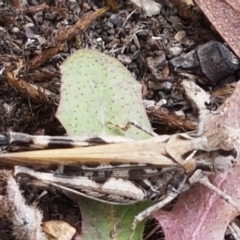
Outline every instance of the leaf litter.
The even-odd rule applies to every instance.
[[[146,100],[153,100],[157,102],[164,100],[164,104],[146,109],[152,124],[158,133],[171,133],[179,131],[190,131],[196,128],[196,117],[191,102],[186,98],[184,90],[180,84],[181,80],[187,77],[193,80],[202,77],[198,72],[185,72],[170,68],[169,60],[175,57],[188,52],[198,46],[212,40],[217,40],[223,42],[220,36],[209,27],[209,23],[196,6],[184,7],[184,1],[175,1],[177,8],[170,2],[161,2],[161,13],[150,18],[143,12],[129,2],[120,2],[120,8],[111,10],[104,1],[79,1],[75,2],[61,1],[47,1],[43,4],[37,1],[10,1],[2,4],[0,8],[0,37],[1,49],[0,63],[1,71],[0,80],[1,110],[1,133],[11,130],[37,134],[48,134],[55,135],[64,134],[64,130],[54,117],[60,89],[60,79],[59,64],[74,51],[80,48],[90,48],[99,50],[120,59],[131,72],[134,78],[142,82],[142,86],[145,90],[144,95]],[[222,15],[213,19],[207,14],[207,10],[213,14],[212,6],[218,6],[219,1],[209,0],[207,7],[200,1],[196,1],[201,8],[216,27],[223,36],[227,42],[238,55],[237,48],[230,36],[238,37],[237,31],[225,25],[223,34],[217,24],[228,24],[217,19],[231,18],[231,23],[235,21],[231,16],[237,16],[237,14]],[[214,107],[225,101],[234,90],[235,84],[231,84],[215,89],[208,85],[202,87],[213,96],[209,98],[214,100]],[[40,203],[40,208],[44,210],[44,215],[51,219],[56,219],[55,211],[63,218],[63,210],[50,210],[51,200],[46,204],[41,204],[47,199],[43,198]],[[40,193],[29,186],[23,186],[27,198],[33,200]],[[7,72],[13,73],[15,84],[15,91],[8,85]],[[229,112],[229,121],[234,122],[233,126],[238,126],[235,114],[238,110],[234,109]],[[193,196],[206,191],[203,187],[196,186],[189,194]],[[229,4],[226,9],[230,6],[237,12],[239,7],[231,1],[220,1],[225,4]],[[200,232],[200,222],[195,218],[190,218]],[[196,207],[191,210],[193,214],[198,211],[200,215],[203,208],[198,207],[197,202]],[[50,192],[48,195],[62,200],[62,197]],[[203,203],[209,204],[207,195],[203,194]],[[169,223],[172,228],[177,228],[174,221]],[[164,53],[166,61],[159,61]],[[223,235],[225,230],[224,226],[219,233]],[[176,206],[180,205],[184,202],[180,199]],[[73,214],[70,218],[75,219],[78,214]],[[234,214],[230,214],[227,219],[232,218]],[[43,102],[42,99],[47,99],[47,103]],[[209,206],[218,206],[218,204],[213,204]],[[122,54],[128,57],[123,58]],[[190,202],[187,207],[190,209]],[[181,2],[180,6],[176,2]],[[229,177],[229,182],[233,179]],[[212,122],[207,126],[211,126]]]

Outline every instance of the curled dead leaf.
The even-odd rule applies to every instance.
[[[156,109],[153,107],[149,107],[151,108],[147,108],[147,112],[149,117],[152,122],[167,126],[172,129],[180,129],[183,131],[192,131],[196,130],[197,126],[198,125],[194,122],[182,116],[179,116],[175,114],[170,112],[166,112],[160,109]]]
[[[170,0],[176,7],[178,11],[178,14],[183,18],[194,20],[196,19],[196,14],[192,7],[195,5],[193,1],[194,0]]]
[[[90,24],[99,17],[103,15],[105,12],[109,10],[109,8],[108,6],[99,9],[94,12],[87,13],[85,16],[78,21],[72,26],[68,27],[60,28],[56,34],[54,39],[53,42],[58,43],[62,43],[70,39],[80,32],[78,31],[87,29]]]
[[[15,8],[17,10],[22,10],[22,8],[23,6],[21,5],[25,5],[21,2],[23,1],[17,0],[10,0],[10,2],[11,6]]]
[[[60,51],[62,50],[63,46],[63,44],[60,44],[55,47],[47,49],[43,51],[37,56],[30,60],[29,65],[28,64],[29,69],[34,69],[40,66],[44,63],[49,60],[53,57]]]
[[[116,1],[114,0],[105,0],[106,4],[113,10],[117,10],[118,6]]]
[[[41,104],[48,104],[58,100],[58,95],[55,94],[47,90],[30,83],[27,82],[23,80],[15,78],[11,72],[7,72],[7,78],[9,85],[10,85],[18,91],[28,97],[35,102]]]
[[[67,223],[63,221],[59,221],[54,220],[50,221],[44,222],[42,227],[43,231],[44,232],[45,232],[48,238],[48,240],[71,240],[74,236],[76,233],[76,229]]]
[[[27,7],[25,11],[23,12],[30,14],[35,14],[39,12],[43,11],[49,8],[49,4],[48,6],[45,2],[43,3],[38,5],[32,6]]]
[[[210,104],[217,107],[218,106],[225,102],[227,99],[227,98],[231,96],[236,86],[236,82],[230,84],[228,84],[214,90],[212,94],[211,93]]]

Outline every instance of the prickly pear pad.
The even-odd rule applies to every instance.
[[[82,49],[77,51],[64,62],[60,67],[62,76],[61,91],[61,97],[56,116],[66,128],[69,135],[121,135],[137,139],[142,139],[150,137],[142,131],[133,126],[125,132],[115,126],[108,123],[109,121],[120,126],[125,126],[128,121],[136,121],[146,128],[150,129],[151,127],[142,102],[141,89],[140,84],[136,81],[128,70],[116,59],[98,51]]]

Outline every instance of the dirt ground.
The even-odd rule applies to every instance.
[[[0,132],[15,131],[34,134],[61,135],[65,133],[64,129],[54,116],[59,101],[60,81],[59,65],[73,52],[80,48],[93,48],[113,56],[123,63],[132,73],[137,80],[142,82],[145,99],[157,101],[165,98],[166,102],[161,112],[148,111],[149,116],[158,133],[195,130],[196,126],[195,119],[188,119],[188,114],[193,112],[179,85],[182,76],[166,63],[183,52],[187,52],[211,40],[223,41],[219,35],[212,29],[210,24],[198,8],[191,8],[186,11],[188,18],[183,18],[174,5],[169,1],[158,1],[162,5],[161,14],[148,18],[140,9],[136,9],[129,1],[119,1],[120,7],[117,11],[108,10],[101,16],[89,22],[89,26],[80,27],[71,34],[64,36],[59,36],[59,30],[69,25],[73,25],[86,15],[106,5],[105,1],[92,0],[62,1],[48,1],[30,0],[25,2],[22,8],[18,5],[18,1],[0,1]],[[79,208],[68,198],[57,191],[53,190],[48,194],[42,197],[39,205],[44,213],[44,220],[57,219],[68,221],[80,231],[81,229]],[[23,186],[28,202],[32,202],[43,190]],[[8,223],[1,222],[0,239],[14,239]],[[174,112],[181,110],[187,115],[182,118],[174,118]],[[207,91],[212,92],[213,87],[206,83],[204,87]],[[159,239],[161,234],[152,237],[151,239]],[[49,90],[49,92],[42,92],[37,88]],[[198,72],[192,73],[198,75]]]

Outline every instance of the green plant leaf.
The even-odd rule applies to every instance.
[[[112,205],[101,203],[96,203],[96,201],[85,199],[80,199],[79,204],[81,211],[83,222],[83,239],[87,239],[110,240],[127,240],[131,233],[131,225],[135,216],[140,212],[148,207],[153,203],[149,202],[143,202],[133,205],[126,206]],[[137,240],[142,239],[142,236],[145,224],[145,220],[144,222],[139,223],[136,230],[134,235],[134,239]]]
[[[115,126],[107,123],[110,122],[122,126],[126,125],[128,121],[136,121],[145,128],[152,129],[142,102],[141,87],[139,83],[134,79],[129,71],[117,60],[107,55],[94,50],[79,50],[67,59],[61,66],[62,79],[60,103],[56,115],[65,128],[69,135],[89,136],[90,135],[119,135],[129,137],[135,139],[142,139],[149,138],[148,134],[133,126],[126,131],[124,131]],[[78,200],[82,215],[83,223],[83,227],[82,240],[92,239],[105,240],[112,239],[127,240],[131,232],[131,224],[136,214],[150,205],[149,201],[138,204],[129,206],[115,206],[80,197]],[[133,239],[140,240],[144,229],[144,224],[140,223],[135,234]]]
[[[69,135],[78,135],[87,136],[95,134],[100,135],[120,135],[137,139],[144,139],[150,136],[133,126],[125,132],[108,123],[109,121],[120,126],[125,126],[128,121],[136,121],[141,125],[151,130],[151,126],[142,102],[141,89],[141,85],[134,79],[129,71],[117,60],[107,55],[94,50],[85,50],[83,49],[76,52],[65,61],[61,66],[62,79],[61,86],[61,100],[56,115],[66,129]]]

